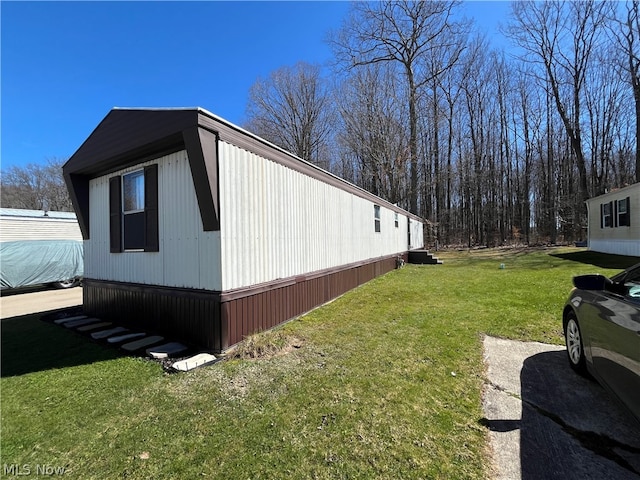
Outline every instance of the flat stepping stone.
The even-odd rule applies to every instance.
[[[118,327],[110,329],[92,333],[91,337],[95,339],[102,339],[113,336],[120,333],[128,332],[129,330],[123,327]]]
[[[133,340],[133,339],[142,337],[146,336],[146,333],[142,332],[138,333],[131,333],[117,336],[111,337],[107,339],[107,342],[112,343],[118,343],[127,340]]]
[[[98,323],[93,323],[79,327],[77,330],[79,332],[86,332],[97,329],[107,327],[112,325],[112,323],[110,322],[100,322]]]
[[[63,323],[64,327],[67,328],[73,328],[93,323],[96,323],[100,321],[100,319],[94,318],[84,318]]]
[[[70,321],[74,321],[76,320],[88,318],[88,316],[86,315],[79,315],[77,316],[62,318],[54,320],[54,324],[60,325]]]
[[[164,337],[155,335],[157,336],[150,336],[133,342],[127,343],[121,346],[121,348],[127,351],[132,352],[139,349],[164,341]]]
[[[166,358],[173,355],[183,352],[187,350],[186,346],[178,342],[171,342],[156,347],[152,347],[146,350],[146,353],[153,358],[158,359]]]
[[[192,357],[176,362],[172,364],[172,368],[181,371],[188,371],[200,366],[207,364],[216,360],[216,357],[213,355],[205,353],[201,353]]]

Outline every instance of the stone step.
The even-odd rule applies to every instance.
[[[100,322],[98,323],[93,323],[86,325],[80,327],[76,329],[79,332],[89,332],[89,331],[111,326],[113,324],[110,322]]]
[[[89,324],[96,323],[100,322],[100,320],[96,318],[84,318],[66,322],[62,324],[65,328],[74,328],[82,326]]]
[[[54,323],[60,325],[70,321],[74,321],[76,320],[88,318],[88,316],[86,315],[78,315],[76,316],[62,318],[54,320]]]
[[[146,353],[153,358],[160,359],[170,357],[186,351],[188,347],[178,342],[170,342],[156,347],[152,347],[146,350]]]
[[[195,356],[179,361],[172,364],[172,368],[181,371],[188,371],[200,366],[208,364],[216,360],[216,357],[213,355],[205,353],[201,353]]]
[[[107,341],[109,343],[119,343],[127,340],[131,340],[146,336],[146,333],[142,332],[138,332],[140,333],[130,333],[116,336],[108,338]]]
[[[121,348],[126,351],[133,352],[142,348],[164,341],[164,337],[155,335],[157,336],[151,336],[132,342],[127,343],[122,345]]]
[[[117,327],[110,329],[92,333],[91,336],[94,339],[102,339],[110,337],[120,333],[128,332],[129,330],[127,328],[121,327]]]

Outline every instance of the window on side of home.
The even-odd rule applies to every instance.
[[[617,201],[617,226],[630,226],[630,197],[625,198]]]
[[[145,196],[144,171],[140,170],[122,176],[123,214],[123,244],[124,250],[144,250],[145,243],[144,214],[144,200]]]
[[[380,206],[378,205],[374,205],[374,230],[377,234],[381,232],[381,225],[380,220],[381,222]]]
[[[612,217],[612,204],[610,201],[609,203],[601,204],[601,228],[611,227],[613,226]]]
[[[109,181],[110,237],[110,251],[115,254],[124,251],[136,251],[155,252],[159,251],[158,198],[158,164],[153,164],[140,169],[123,175],[111,177]]]
[[[395,228],[399,228],[399,217],[397,212],[395,212],[394,217]]]

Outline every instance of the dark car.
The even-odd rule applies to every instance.
[[[640,422],[640,263],[610,278],[598,274],[577,276],[572,279],[575,287],[571,292],[564,309],[563,324],[569,362],[572,368],[580,373],[589,373],[608,390],[614,394]]]

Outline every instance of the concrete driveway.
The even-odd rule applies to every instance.
[[[0,318],[4,319],[24,315],[43,312],[75,306],[82,305],[82,287],[76,287],[68,289],[48,289],[41,287],[36,288],[26,289],[18,291],[4,292],[0,298]]]
[[[496,479],[504,480],[561,479],[640,479],[640,424],[595,382],[577,375],[569,368],[564,347],[531,342],[521,342],[485,337],[484,342],[485,360],[488,371],[488,382],[483,396],[484,422],[489,429]]]

